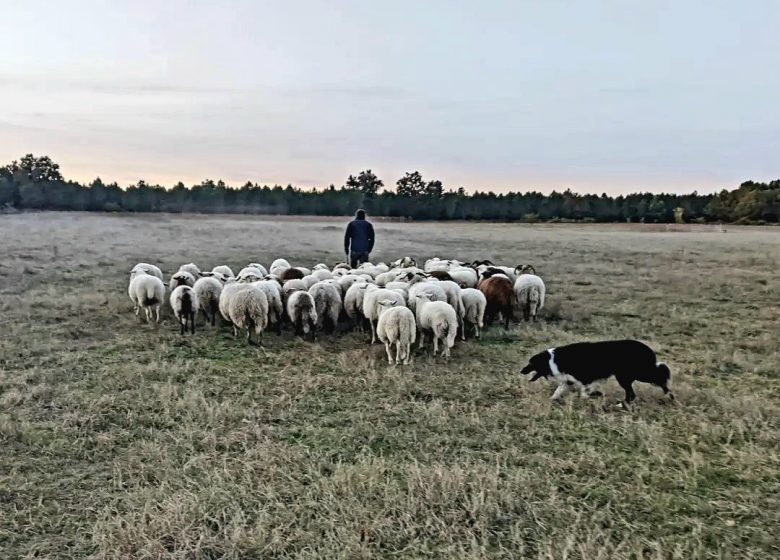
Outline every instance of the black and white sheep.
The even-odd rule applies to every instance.
[[[199,307],[198,300],[195,291],[192,287],[185,285],[180,285],[172,291],[169,299],[171,308],[176,319],[180,326],[180,334],[184,335],[188,328],[193,335],[195,331],[195,317]]]
[[[206,323],[210,323],[213,327],[216,323],[216,317],[219,310],[219,305],[220,295],[223,288],[223,284],[217,277],[205,276],[196,281],[193,288],[200,312],[204,315]]]

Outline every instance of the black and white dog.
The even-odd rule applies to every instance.
[[[618,340],[612,341],[576,343],[547,350],[539,353],[530,358],[528,365],[521,370],[521,374],[535,373],[530,382],[545,377],[549,377],[558,382],[559,385],[551,398],[557,401],[573,388],[578,388],[582,396],[596,397],[602,394],[594,389],[594,385],[614,375],[618,382],[625,391],[625,399],[628,404],[636,398],[632,385],[635,380],[656,385],[673,398],[668,386],[670,378],[670,371],[667,365],[657,362],[655,352],[644,343],[634,340]]]

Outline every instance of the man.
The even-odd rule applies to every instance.
[[[355,268],[361,263],[368,262],[370,253],[373,249],[375,238],[372,224],[365,219],[366,215],[364,210],[360,209],[356,211],[355,219],[348,224],[345,235],[344,242],[344,246],[345,252],[350,261],[351,268]]]

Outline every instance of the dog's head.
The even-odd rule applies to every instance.
[[[529,380],[532,382],[538,379],[548,377],[552,375],[549,362],[550,360],[550,352],[546,350],[531,357],[527,365],[521,370],[521,374],[525,375],[534,372],[533,377]]]

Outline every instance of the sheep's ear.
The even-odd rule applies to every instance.
[[[203,277],[209,277],[214,276],[214,273],[212,272],[202,272],[199,274]]]

